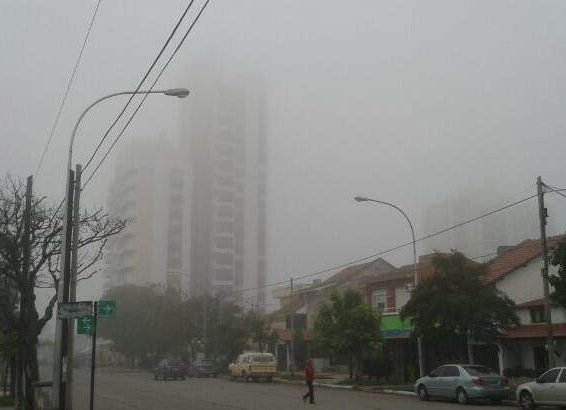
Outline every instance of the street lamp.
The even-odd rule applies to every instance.
[[[372,202],[389,206],[395,209],[402,214],[408,223],[410,228],[412,237],[413,255],[413,284],[416,288],[418,282],[417,261],[416,244],[414,229],[412,224],[409,218],[405,212],[399,207],[391,203],[366,197],[360,196],[355,196],[354,200],[358,202]],[[422,338],[419,336],[417,339],[418,350],[419,372],[420,376],[423,377],[425,372],[424,365],[422,343]]]
[[[69,281],[75,286],[75,278],[70,278],[69,269],[66,260],[68,260],[70,248],[72,248],[76,251],[78,236],[73,235],[73,243],[70,247],[69,238],[70,229],[69,224],[69,216],[73,213],[73,209],[69,208],[70,197],[72,193],[71,181],[73,149],[76,133],[81,122],[87,113],[95,106],[103,101],[117,96],[142,94],[159,94],[181,98],[186,98],[190,92],[187,88],[173,88],[162,90],[152,90],[124,91],[112,93],[99,98],[84,109],[75,124],[69,143],[66,173],[65,196],[63,212],[61,249],[60,262],[60,269],[61,275],[58,286],[57,295],[58,306],[61,302],[68,302],[68,296],[65,298],[66,289],[69,289]],[[63,342],[63,334],[62,322],[56,319],[55,353],[53,383],[53,396],[55,407],[67,408],[65,404],[59,401],[65,398],[61,396],[60,386],[62,379],[62,364],[64,359],[67,366],[67,374],[72,381],[72,365],[68,367],[67,357],[72,357],[72,347],[65,355],[62,350]],[[80,166],[77,166],[77,173],[76,178],[78,183],[75,187],[75,193],[80,193]],[[78,211],[78,195],[76,195],[74,209]],[[75,289],[71,289],[69,293],[73,294]]]

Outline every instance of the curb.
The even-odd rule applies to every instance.
[[[416,393],[407,391],[397,390],[384,389],[382,390],[376,391],[379,393],[391,394],[407,396],[412,396],[416,397],[417,396]]]
[[[387,389],[382,389],[384,390],[379,390],[375,392],[377,393],[392,394],[396,395],[411,396],[417,397],[417,394],[413,392],[404,391]],[[516,406],[516,402],[511,400],[503,400],[502,404],[505,406],[511,406],[515,407]]]

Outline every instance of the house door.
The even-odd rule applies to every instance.
[[[277,357],[277,370],[279,371],[283,371],[287,370],[287,345],[285,344],[277,344],[276,359]]]
[[[535,346],[533,349],[534,360],[534,364],[535,370],[539,371],[548,369],[548,355],[546,350],[544,346],[540,345],[541,346]]]

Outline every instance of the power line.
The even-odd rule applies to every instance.
[[[492,215],[527,201],[538,196],[535,194],[519,200],[507,205],[485,213],[477,217],[469,219],[457,224],[452,225],[446,228],[416,239],[415,243],[421,242],[449,231],[463,226]],[[317,271],[293,277],[295,279],[302,279],[319,275],[347,267],[391,252],[413,244],[412,240],[410,241],[362,258],[357,259]],[[288,279],[283,281],[274,282],[263,286],[235,290],[231,293],[259,290],[288,283]],[[481,258],[488,255],[484,255],[475,258]]]
[[[557,188],[553,186],[546,184],[544,184],[548,187],[552,189],[547,191],[547,192],[551,193],[555,193],[565,198],[566,198],[566,194],[563,193],[563,191],[566,191],[566,189]]]
[[[176,54],[183,44],[195,25],[197,23],[208,4],[209,4],[210,0],[206,0],[204,4],[181,40],[167,61],[162,68],[150,87],[144,95],[144,96],[129,119],[121,130],[108,149],[91,174],[84,183],[83,190],[99,169],[124,133],[127,128],[142,106],[150,93],[153,89]]]
[[[98,0],[93,14],[91,19],[77,59],[70,78],[67,85],[66,89],[57,114],[53,124],[48,138],[37,166],[34,174],[37,176],[41,168],[46,154],[49,146],[51,142],[65,104],[74,79],[86,45],[90,35],[100,4],[101,0]]]
[[[195,0],[191,0],[179,19],[155,58],[139,83],[121,111],[99,142],[91,156],[86,164],[83,168],[83,172],[85,171],[93,160],[101,146],[108,136],[111,131],[121,118],[127,109],[129,105],[140,89],[148,77],[174,36]]]

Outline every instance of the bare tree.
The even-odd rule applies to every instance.
[[[22,295],[26,295],[29,302],[24,320],[12,325],[18,337],[18,341],[22,347],[25,360],[25,373],[27,382],[38,380],[37,345],[39,335],[46,324],[52,317],[57,298],[57,292],[60,275],[59,262],[61,250],[62,216],[61,207],[55,209],[47,204],[46,198],[34,198],[32,202],[30,238],[30,253],[29,272],[26,279],[22,272],[22,252],[24,223],[25,187],[22,180],[8,175],[0,181],[0,279],[4,279],[13,284],[21,299]],[[122,230],[125,226],[125,221],[113,219],[100,207],[92,212],[81,211],[80,220],[80,230],[78,247],[81,255],[77,270],[78,280],[88,279],[98,271],[97,264],[101,259],[108,239]],[[53,289],[53,294],[45,308],[39,313],[35,304],[35,288]],[[5,316],[9,317],[9,312],[2,312]]]

